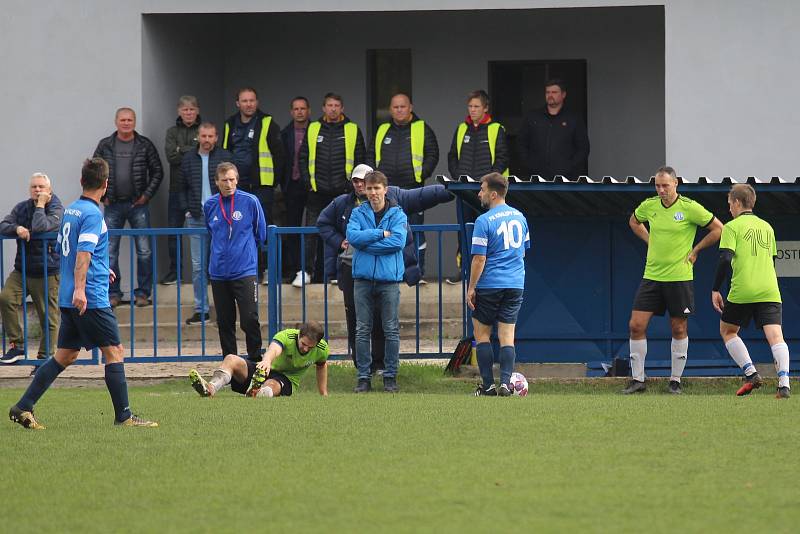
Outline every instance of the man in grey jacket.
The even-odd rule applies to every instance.
[[[0,233],[4,236],[15,236],[19,239],[14,269],[7,279],[0,295],[0,309],[4,329],[11,346],[0,360],[5,364],[15,363],[26,356],[24,334],[20,325],[20,309],[25,298],[30,294],[41,325],[48,324],[48,335],[46,340],[43,327],[37,358],[44,359],[55,352],[60,313],[58,309],[59,263],[60,258],[58,246],[55,240],[31,239],[31,234],[58,231],[65,210],[59,199],[53,194],[49,177],[42,173],[34,173],[30,181],[30,198],[17,204],[9,215],[0,222]],[[45,264],[47,268],[47,287],[45,292]],[[23,248],[25,255],[25,266],[22,260]],[[25,273],[25,284],[23,284],[23,268]]]

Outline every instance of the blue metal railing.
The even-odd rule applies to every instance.
[[[282,313],[283,303],[282,286],[281,253],[283,240],[295,235],[299,236],[300,263],[301,271],[310,272],[306,267],[305,240],[311,235],[319,235],[316,227],[281,227],[270,225],[267,232],[268,284],[270,288],[267,305],[268,317],[268,333],[270,337],[284,327]],[[438,312],[437,316],[438,326],[438,351],[422,351],[420,329],[420,285],[415,286],[415,351],[411,353],[401,351],[401,356],[411,356],[419,358],[435,358],[449,356],[443,349],[444,332],[443,325],[445,319],[443,311],[443,235],[447,233],[455,233],[464,240],[460,224],[426,224],[411,226],[418,247],[423,232],[436,232],[438,270],[437,271],[438,296],[437,300]],[[462,274],[461,279],[462,295],[461,302],[462,336],[472,329],[468,324],[469,311],[465,301],[467,277]],[[329,280],[326,275],[322,285],[324,307],[322,311],[324,320],[325,336],[329,337],[330,324],[328,302]],[[301,276],[301,316],[301,320],[305,321],[307,317],[307,299],[305,278]],[[335,358],[344,358],[350,356],[346,353],[331,355]],[[462,262],[462,270],[468,267],[468,262]],[[462,243],[463,250],[469,249]],[[271,288],[278,288],[275,292]]]
[[[128,239],[129,253],[128,275],[130,330],[128,341],[129,349],[126,361],[136,363],[220,360],[221,354],[207,355],[207,321],[201,321],[200,354],[184,354],[181,288],[182,269],[177,269],[176,300],[176,354],[159,354],[159,330],[158,284],[154,283],[152,289],[152,355],[136,356],[136,335],[137,331],[136,310],[133,297],[136,283],[135,270],[136,255],[134,237],[147,236],[150,242],[152,271],[155,282],[158,262],[158,249],[156,242],[157,237],[173,236],[177,238],[177,265],[182,266],[182,241],[185,236],[197,235],[201,237],[201,283],[204,288],[208,287],[206,260],[208,233],[204,228],[162,228],[158,229],[110,229],[109,235]],[[268,282],[266,307],[269,339],[283,327],[282,299],[281,242],[291,236],[299,236],[301,269],[306,272],[305,241],[309,235],[319,235],[316,227],[285,227],[269,226],[266,247],[268,261]],[[444,352],[443,267],[443,235],[456,233],[462,241],[462,251],[468,251],[468,238],[459,224],[428,224],[411,226],[418,246],[422,232],[436,233],[437,257],[438,351],[422,351],[420,327],[420,286],[415,287],[415,351],[400,356],[427,357],[439,357],[450,356]],[[15,240],[21,249],[23,295],[27,295],[26,251],[22,241],[12,236],[0,236],[0,290],[3,286],[6,278],[5,272],[4,241]],[[465,301],[469,262],[466,258],[461,265],[461,304],[462,336],[471,333],[470,315]],[[21,305],[25,358],[22,362],[34,366],[43,362],[28,355],[29,328],[27,299],[23,297]],[[322,284],[325,336],[329,336],[328,279]],[[44,322],[41,329],[49,357],[49,315],[54,312],[46,304]],[[300,292],[301,320],[306,321],[308,307],[306,285],[303,279]],[[44,295],[48,294],[49,277],[56,273],[49,273],[47,267],[47,246],[43,246],[44,280]],[[57,241],[57,233],[33,234],[30,239],[42,240],[45,244]],[[78,364],[99,364],[99,350],[93,349],[90,358],[79,358]],[[201,291],[201,309],[205,308],[208,291]],[[4,354],[7,349],[5,329],[2,338],[2,347]],[[335,358],[346,358],[348,353],[331,355]]]

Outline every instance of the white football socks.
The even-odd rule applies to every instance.
[[[271,387],[265,385],[260,388],[260,389],[256,395],[256,397],[265,397],[269,398],[273,397],[274,393]]]
[[[631,374],[633,379],[641,382],[645,382],[645,360],[647,352],[647,339],[637,340],[629,339],[630,351]]]
[[[789,380],[789,372],[790,356],[787,344],[783,342],[771,346],[773,357],[778,378],[778,387],[790,387]]]
[[[671,376],[670,380],[680,382],[682,374],[687,363],[688,347],[689,342],[688,337],[681,339],[672,338],[671,345],[671,359],[672,363],[671,368]]]
[[[219,368],[215,370],[209,383],[214,387],[215,393],[218,392],[231,382],[232,377],[230,373],[223,369]]]
[[[725,343],[726,348],[732,358],[744,372],[746,376],[750,376],[756,372],[756,369],[752,362],[747,348],[743,341],[739,336],[735,336]]]

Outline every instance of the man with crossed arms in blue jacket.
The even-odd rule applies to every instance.
[[[204,216],[211,238],[209,273],[216,312],[222,354],[238,354],[235,333],[236,308],[238,307],[241,328],[245,334],[248,358],[257,362],[261,360],[262,339],[258,317],[258,287],[257,283],[258,247],[266,240],[266,221],[258,198],[254,195],[237,190],[238,172],[234,163],[224,162],[217,166],[215,180],[219,193],[210,197],[204,204]]]
[[[352,260],[354,249],[347,241],[346,236],[347,225],[354,209],[367,201],[364,177],[374,169],[363,163],[355,167],[350,178],[353,191],[337,197],[321,212],[316,222],[321,236],[325,243],[325,274],[328,279],[336,279],[339,288],[343,293],[349,346],[354,363],[357,363],[355,346],[356,316],[352,270]],[[442,185],[436,184],[407,190],[394,186],[389,186],[386,195],[387,201],[397,203],[407,214],[418,213],[450,201],[454,198]],[[418,284],[421,275],[417,257],[417,246],[413,235],[409,233],[403,253],[405,268],[404,281],[411,286]],[[375,373],[384,369],[384,350],[385,340],[380,319],[380,313],[375,313],[372,335],[372,356],[371,371]]]
[[[347,228],[347,240],[353,247],[352,271],[356,312],[356,353],[358,381],[354,391],[358,393],[370,392],[371,336],[374,310],[379,308],[385,336],[385,370],[383,375],[384,391],[394,393],[398,391],[396,379],[399,361],[399,282],[403,280],[405,269],[403,254],[408,231],[408,221],[406,215],[396,202],[387,201],[388,178],[378,170],[364,176],[368,203],[362,204],[353,210]]]

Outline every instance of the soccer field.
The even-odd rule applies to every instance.
[[[773,382],[746,398],[733,397],[737,381],[689,382],[682,397],[661,394],[662,382],[642,396],[616,396],[620,384],[600,381],[577,384],[534,383],[527,398],[474,398],[469,383],[443,378],[437,367],[402,366],[400,383],[404,394],[349,394],[354,381],[352,368],[331,368],[331,397],[318,397],[310,375],[295,398],[247,399],[226,391],[213,399],[201,399],[184,381],[130,389],[133,409],[162,423],[159,429],[114,428],[111,404],[104,387],[53,389],[36,406],[45,431],[28,431],[6,421],[0,428],[5,451],[0,472],[7,505],[2,532],[163,532],[186,531],[404,532],[571,531],[723,532],[728,531],[795,532],[800,521],[800,493],[797,489],[797,446],[800,430],[797,402],[775,400]],[[5,409],[17,399],[20,389],[0,389],[0,405]]]

